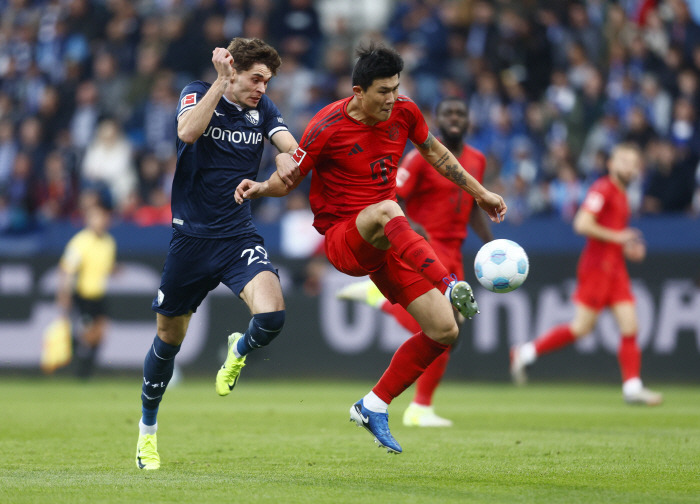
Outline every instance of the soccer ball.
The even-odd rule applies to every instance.
[[[497,239],[482,246],[475,258],[474,268],[476,276],[481,285],[492,292],[505,293],[512,291],[519,287],[526,280],[529,270],[529,260],[523,248],[515,242],[507,239]]]

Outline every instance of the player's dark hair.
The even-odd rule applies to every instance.
[[[252,66],[258,63],[266,65],[274,77],[281,63],[281,58],[275,49],[260,39],[256,38],[242,38],[238,37],[232,39],[227,49],[232,56],[234,61],[233,66],[237,72],[249,70]]]
[[[398,52],[381,44],[370,42],[369,45],[360,44],[356,50],[356,54],[359,58],[354,67],[352,75],[352,86],[359,86],[364,90],[368,89],[376,79],[392,77],[400,74],[404,67],[404,63],[402,58]]]
[[[448,96],[441,99],[437,104],[435,109],[435,113],[438,114],[442,106],[447,103],[454,102],[458,102],[464,105],[468,114],[469,110],[469,106],[468,102],[464,99],[457,96]]]

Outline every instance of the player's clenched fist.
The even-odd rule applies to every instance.
[[[244,200],[249,199],[255,199],[263,195],[263,189],[264,183],[262,183],[247,179],[245,179],[237,186],[235,193],[235,199],[238,204],[242,204]]]
[[[212,64],[213,63],[219,78],[227,78],[232,84],[233,74],[233,58],[227,49],[218,47],[213,50]]]

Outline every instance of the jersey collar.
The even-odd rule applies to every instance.
[[[235,107],[239,112],[243,110],[243,107],[242,107],[238,104],[230,100],[224,95],[223,98],[227,103]]]

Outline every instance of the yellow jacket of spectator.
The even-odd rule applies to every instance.
[[[114,267],[116,256],[116,242],[108,232],[99,237],[93,230],[85,229],[76,234],[69,242],[60,261],[60,266],[63,271],[76,277],[75,292],[81,297],[87,299],[99,299],[105,295],[108,279]]]

